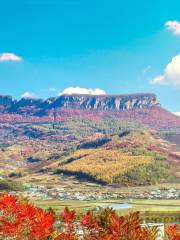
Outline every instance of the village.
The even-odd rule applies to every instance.
[[[112,199],[116,200],[121,199],[146,199],[155,200],[160,199],[165,200],[176,199],[180,199],[180,189],[176,189],[172,188],[168,189],[158,189],[153,191],[135,192],[132,191],[126,192],[117,191],[114,193],[109,192],[109,193],[101,191],[102,190],[86,191],[81,189],[81,191],[76,191],[72,190],[70,191],[66,191],[66,189],[62,187],[52,187],[48,188],[42,185],[34,185],[36,184],[28,186],[24,192],[22,192],[23,196],[27,197],[28,198],[35,198],[45,200],[49,199],[66,200],[79,200],[83,201],[84,200],[88,201],[95,200],[103,200]]]

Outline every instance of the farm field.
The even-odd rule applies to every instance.
[[[142,199],[133,200],[129,201],[128,199],[123,199],[125,200],[118,200],[90,201],[70,200],[65,201],[53,200],[34,200],[34,204],[39,207],[41,207],[44,209],[52,208],[53,210],[57,211],[57,213],[61,212],[64,208],[64,207],[68,207],[72,209],[77,209],[79,213],[89,210],[95,210],[96,207],[111,207],[111,205],[116,204],[128,204],[132,206],[131,208],[123,210],[123,209],[116,211],[121,212],[138,211],[142,212],[146,211],[150,211],[154,212],[159,211],[165,212],[178,211],[180,212],[180,200],[140,200]]]
[[[103,208],[122,205],[124,204],[125,207],[130,206],[130,208],[120,209],[116,208],[117,213],[120,215],[124,215],[131,212],[139,211],[141,218],[142,222],[146,221],[155,222],[180,222],[180,200],[140,200],[142,199],[136,200],[131,200],[130,202],[128,198],[123,200],[119,200],[89,201],[81,201],[73,200],[67,201],[49,200],[45,201],[37,200],[34,201],[35,206],[42,207],[40,208],[47,209],[52,208],[56,213],[57,215],[61,213],[65,207],[69,207],[71,209],[76,209],[77,213],[81,215],[83,213],[90,210],[96,212],[98,209]]]

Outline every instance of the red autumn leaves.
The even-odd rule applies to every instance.
[[[53,225],[55,221],[54,216],[50,213],[44,211],[40,208],[36,208],[32,206],[29,202],[17,199],[15,196],[5,194],[1,197],[0,202],[0,239],[5,239],[9,237],[13,237],[13,239],[22,240],[34,240],[36,239],[41,240],[45,240],[54,230]]]
[[[180,240],[180,231],[178,225],[175,224],[167,226],[166,232],[168,239],[169,240]]]
[[[5,239],[22,240],[76,240],[80,239],[85,240],[156,240],[157,229],[149,229],[141,227],[140,222],[139,213],[137,212],[124,216],[120,217],[111,209],[105,209],[94,216],[91,212],[84,213],[79,220],[75,211],[71,211],[66,207],[60,217],[61,223],[58,229],[62,229],[60,230],[55,229],[54,225],[56,220],[54,214],[35,207],[29,202],[11,195],[3,194],[0,199],[0,239],[7,240]],[[172,225],[167,227],[166,231],[168,240],[180,240],[180,233],[177,225]]]

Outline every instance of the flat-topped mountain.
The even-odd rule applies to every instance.
[[[18,100],[14,99],[10,96],[0,96],[0,122],[43,122],[62,121],[68,118],[77,118],[81,117],[85,119],[87,118],[92,120],[107,117],[113,117],[125,120],[129,120],[147,125],[154,128],[175,128],[180,127],[180,117],[169,112],[162,108],[155,94],[149,93],[136,93],[138,94],[100,95],[95,95],[73,94],[69,95],[65,94],[60,96],[46,99],[24,98]]]
[[[147,93],[138,93],[140,94],[118,95],[88,95],[78,94],[66,95],[62,95],[56,98],[50,98],[46,100],[41,99],[29,98],[23,98],[18,101],[9,96],[0,96],[0,107],[1,113],[28,113],[35,114],[36,112],[54,108],[78,109],[106,110],[107,111],[113,110],[117,111],[122,110],[149,108],[160,105],[155,94]]]
[[[109,111],[110,110],[126,110],[135,109],[148,108],[159,105],[159,103],[157,99],[155,94],[152,94],[148,93],[146,94],[140,94],[118,95],[82,95],[77,94],[69,95],[63,95],[59,97],[55,100],[51,106],[56,107],[54,108],[59,107],[81,109],[105,110]]]

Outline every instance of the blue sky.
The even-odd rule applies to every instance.
[[[0,81],[1,85],[0,94],[8,94],[18,98],[25,94],[44,98],[56,95],[68,87],[99,88],[109,93],[153,92],[157,94],[162,105],[171,111],[180,111],[180,20],[180,0],[153,0],[149,1],[137,0],[66,0],[7,0],[0,2]]]

